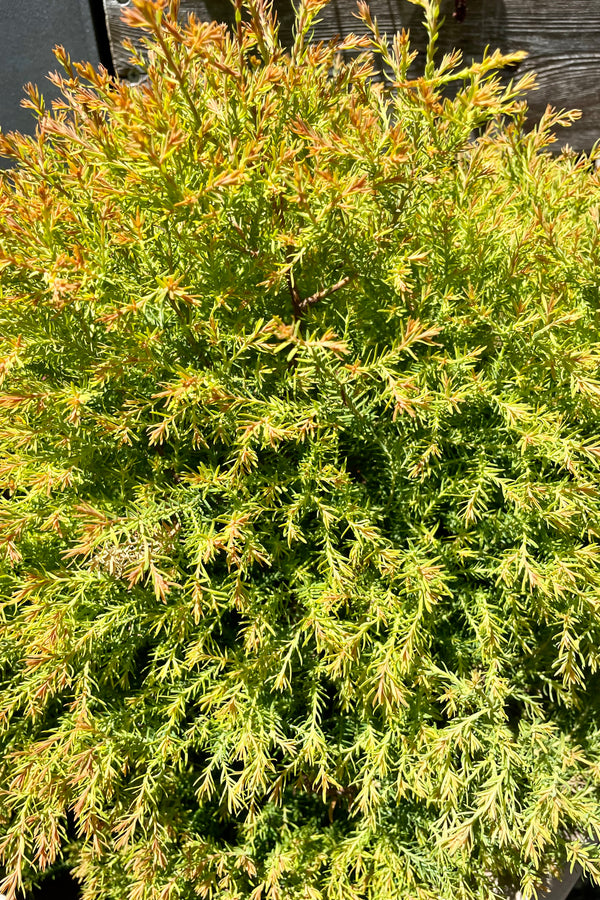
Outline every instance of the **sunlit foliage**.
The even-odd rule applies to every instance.
[[[599,183],[588,158],[550,155],[551,130],[571,116],[549,112],[538,128],[527,130],[522,93],[532,81],[502,82],[496,72],[520,57],[493,54],[474,64],[436,56],[438,0],[422,0],[431,46],[416,78],[407,34],[386,38],[361,4],[356,37],[313,47],[309,30],[324,0],[306,0],[299,9],[294,47],[283,49],[267,4],[239,0],[234,28],[178,18],[155,2],[135,0],[126,20],[146,33],[145,83],[132,87],[59,54],[63,100],[50,112],[34,87],[27,102],[39,117],[36,136],[2,135],[0,149],[15,163],[0,184],[0,579],[1,591],[0,842],[8,896],[60,859],[71,863],[89,900],[364,900],[481,900],[519,887],[527,900],[546,875],[575,860],[596,874],[600,825],[600,576]]]

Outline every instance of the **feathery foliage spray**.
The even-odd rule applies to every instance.
[[[600,577],[599,182],[586,159],[548,154],[552,128],[571,119],[551,112],[527,133],[522,93],[531,80],[505,86],[496,71],[519,58],[495,53],[463,68],[458,54],[435,58],[439,0],[421,0],[431,37],[423,77],[413,78],[408,34],[386,39],[362,3],[363,36],[312,46],[309,33],[324,0],[301,2],[293,48],[283,49],[267,2],[238,0],[234,27],[176,19],[176,4],[136,0],[124,16],[147,35],[146,83],[132,87],[59,54],[63,100],[49,112],[35,87],[27,100],[39,117],[36,136],[2,135],[0,150],[16,162],[0,186],[0,586],[1,591],[0,846],[9,897],[58,860],[67,861],[82,880],[86,900],[458,900],[482,900],[519,886],[527,900],[548,872],[574,860],[596,876],[600,822]]]

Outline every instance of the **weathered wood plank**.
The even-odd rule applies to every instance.
[[[539,117],[548,104],[561,108],[580,108],[583,112],[582,119],[567,131],[561,133],[561,143],[569,143],[578,149],[589,149],[600,136],[600,4],[595,0],[577,0],[568,4],[563,0],[469,0],[467,15],[462,24],[452,19],[454,0],[443,0],[442,10],[446,17],[440,44],[440,54],[456,46],[462,49],[466,59],[480,58],[486,45],[506,51],[523,49],[530,55],[516,70],[519,74],[533,70],[538,74],[539,89],[529,96],[532,120]],[[424,32],[421,25],[422,11],[405,0],[371,0],[371,12],[377,16],[382,30],[391,33],[404,27],[410,29],[415,47],[424,47]],[[316,39],[325,39],[359,30],[359,24],[353,14],[356,8],[352,0],[333,0],[322,12],[315,34]],[[116,71],[125,76],[132,71],[120,43],[125,36],[133,36],[119,19],[125,4],[117,0],[104,0]],[[182,15],[193,10],[201,18],[230,21],[232,8],[229,0],[181,0]],[[275,0],[283,40],[290,41],[292,32],[293,12],[291,0]]]

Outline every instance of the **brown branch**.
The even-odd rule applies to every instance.
[[[285,259],[288,270],[286,274],[286,280],[292,303],[294,319],[301,318],[307,309],[311,306],[341,289],[353,280],[354,276],[347,276],[328,288],[318,291],[303,300],[294,282],[292,272],[292,266],[294,258],[293,248],[288,246]],[[284,198],[281,194],[271,200],[273,209],[279,220],[283,233],[285,231]]]
[[[303,302],[297,288],[294,283],[291,268],[294,256],[292,247],[288,246],[285,258],[285,262],[288,269],[286,273],[286,280],[292,303],[294,319],[301,318],[303,311]],[[285,232],[284,198],[280,193],[277,196],[272,198],[272,208],[279,221],[282,232]]]
[[[310,306],[331,295],[344,287],[353,280],[353,276],[346,276],[330,287],[314,293],[310,296],[300,301],[299,306],[300,312],[303,312]]]
[[[286,279],[293,306],[293,313],[295,318],[300,318],[304,311],[306,301],[301,299],[299,292],[293,281],[291,271],[288,271],[286,275]]]

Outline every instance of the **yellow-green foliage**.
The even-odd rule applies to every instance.
[[[481,900],[519,885],[529,898],[544,875],[573,860],[597,873],[592,839],[600,833],[600,579],[599,182],[587,158],[549,155],[550,129],[570,117],[551,114],[531,132],[524,128],[523,84],[507,86],[494,73],[512,59],[495,54],[463,69],[459,57],[436,59],[437,0],[422,0],[432,38],[423,78],[411,79],[408,35],[386,40],[361,5],[366,37],[311,47],[310,27],[324,0],[305,0],[299,10],[295,46],[285,51],[268,8],[256,0],[238,2],[234,27],[178,20],[151,0],[135,0],[127,19],[147,32],[147,81],[136,88],[61,55],[63,103],[49,113],[33,87],[29,101],[40,117],[36,136],[2,135],[1,151],[16,162],[0,185],[0,583],[1,597],[0,839],[8,894],[60,859],[74,867],[90,900],[234,900]]]

